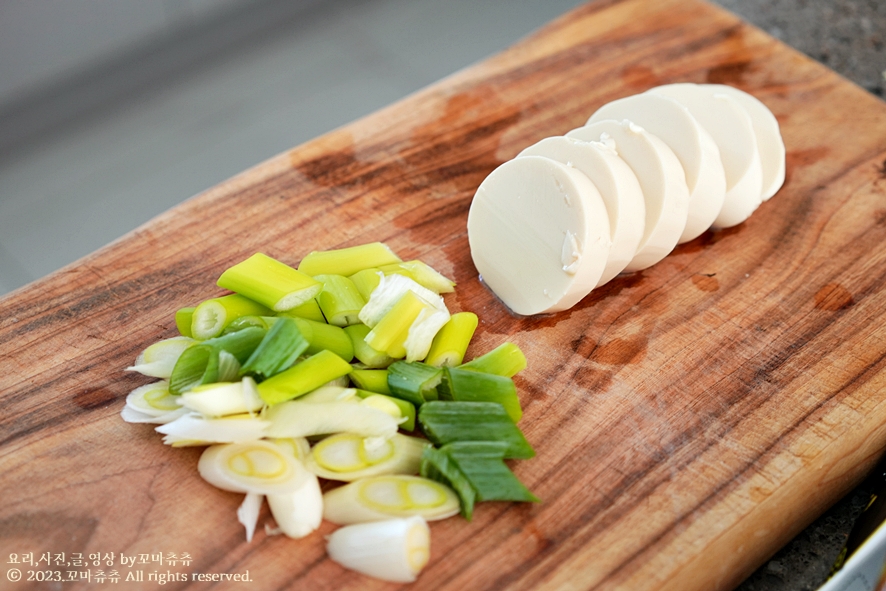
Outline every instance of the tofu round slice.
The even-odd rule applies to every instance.
[[[732,227],[745,221],[759,206],[762,201],[762,169],[759,151],[750,117],[737,101],[726,94],[714,92],[710,87],[691,83],[677,83],[652,88],[649,92],[669,96],[682,103],[711,135],[718,146],[726,178],[726,192],[723,207],[712,225],[716,228]]]
[[[606,266],[597,286],[603,285],[625,270],[635,256],[644,234],[645,218],[645,204],[641,188],[636,176],[627,164],[612,149],[599,142],[592,142],[560,136],[546,138],[523,150],[517,157],[532,155],[547,157],[574,168],[587,176],[596,187],[604,202],[608,216],[611,235],[611,246]]]
[[[765,201],[772,197],[783,185],[785,178],[786,149],[781,135],[778,121],[769,108],[761,101],[752,95],[739,89],[726,85],[711,84],[701,86],[709,86],[713,92],[725,94],[738,102],[745,110],[750,117],[760,155],[762,168],[762,200]]]
[[[566,136],[590,141],[597,140],[605,144],[611,143],[618,154],[631,168],[639,182],[645,202],[645,231],[636,255],[626,267],[625,271],[637,271],[650,267],[668,255],[676,246],[687,222],[689,203],[689,192],[683,168],[673,151],[661,140],[641,127],[629,121],[603,120],[568,132]]]
[[[588,120],[588,124],[608,119],[632,121],[660,139],[671,148],[683,166],[690,197],[687,223],[678,243],[684,243],[694,239],[710,228],[722,208],[726,191],[725,173],[716,144],[711,136],[683,105],[673,98],[647,92],[612,101],[599,109]]]
[[[607,212],[598,190],[586,176],[577,170],[545,157],[529,156],[510,160],[500,165],[478,187],[469,210],[467,226],[471,256],[483,281],[508,308],[521,316],[561,311],[572,307],[596,286],[605,268],[610,246],[610,231]]]

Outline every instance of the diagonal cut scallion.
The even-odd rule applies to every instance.
[[[458,368],[442,368],[442,380],[437,388],[440,400],[463,401],[475,401],[498,402],[503,406],[514,423],[518,422],[522,415],[522,411],[514,382],[510,378],[493,374],[470,371]]]
[[[418,420],[425,435],[436,445],[440,446],[457,441],[500,441],[506,444],[505,459],[527,459],[534,456],[535,452],[520,430],[513,422],[501,404],[493,402],[429,401],[418,408]]]
[[[240,369],[239,375],[255,375],[261,378],[268,378],[287,369],[292,366],[300,355],[306,351],[309,345],[307,341],[301,334],[295,321],[290,318],[278,318],[247,360],[243,364]]]
[[[499,375],[507,377],[512,377],[527,366],[526,358],[518,346],[510,342],[506,342],[481,356],[459,366],[459,369],[474,371]]]

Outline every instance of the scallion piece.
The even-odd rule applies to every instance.
[[[270,377],[287,369],[292,366],[300,355],[305,352],[309,345],[300,332],[295,321],[290,318],[279,318],[267,333],[251,355],[240,368],[239,375],[255,375],[264,378]]]
[[[217,417],[256,412],[265,405],[257,394],[255,382],[248,376],[237,382],[221,382],[196,386],[181,395],[180,401],[182,405],[192,410],[199,412],[206,417]]]
[[[341,327],[302,318],[293,317],[298,329],[309,344],[306,354],[314,354],[326,350],[333,352],[345,361],[350,361],[354,356],[354,351],[351,339]]]
[[[263,417],[271,422],[266,435],[272,437],[308,437],[346,432],[366,437],[386,439],[397,433],[399,420],[386,412],[375,407],[352,401],[338,402],[309,403],[298,400],[291,400],[268,408]]]
[[[514,382],[511,378],[487,373],[483,373],[456,368],[442,368],[442,380],[437,388],[440,400],[498,402],[503,406],[514,423],[518,422],[522,415],[522,411]]]
[[[364,324],[360,323],[345,327],[343,329],[351,339],[354,351],[354,357],[367,368],[384,368],[390,365],[394,359],[386,353],[377,350],[371,347],[365,340],[371,329]]]
[[[195,309],[195,307],[184,307],[176,311],[175,316],[175,321],[177,329],[182,336],[189,337],[193,336],[191,329],[192,325],[192,320]]]
[[[421,461],[420,470],[420,476],[442,483],[453,489],[460,498],[460,514],[469,521],[472,519],[473,510],[476,500],[476,492],[469,481],[449,455],[434,447],[425,448]]]
[[[391,393],[388,384],[388,373],[387,369],[353,369],[349,375],[350,380],[357,388],[375,393],[390,395]]]
[[[350,365],[340,357],[331,351],[324,350],[298,363],[290,368],[263,381],[257,387],[260,396],[269,405],[277,404],[305,394],[337,378],[347,375],[352,369]]]
[[[451,315],[450,319],[440,330],[434,338],[429,351],[425,359],[425,363],[439,367],[454,367],[462,364],[465,353],[478,325],[478,316],[471,312],[459,312]]]
[[[437,399],[437,387],[443,378],[443,369],[418,362],[397,361],[388,367],[388,387],[392,396],[406,400],[418,406],[429,400]]]
[[[378,286],[384,274],[376,268],[369,268],[360,271],[354,274],[349,277],[365,301],[369,301],[372,293]]]
[[[268,330],[269,325],[263,316],[250,315],[240,317],[231,322],[222,332],[222,336],[249,328],[259,328],[263,330]]]
[[[201,345],[214,347],[226,351],[235,357],[240,364],[245,363],[266,336],[267,331],[259,326],[248,326],[202,342]]]
[[[191,446],[198,446],[216,443],[225,443],[254,441],[263,438],[270,423],[250,414],[229,415],[221,418],[213,418],[205,417],[197,413],[192,412],[183,415],[172,421],[154,429],[165,435],[163,442],[174,447]]]
[[[264,305],[277,312],[289,310],[297,307],[316,296],[322,288],[322,284],[306,274],[262,253],[256,253],[247,259],[229,268],[221,274],[217,282],[218,286],[238,293]]]
[[[378,351],[382,351],[395,358],[402,358],[406,356],[405,343],[411,327],[423,311],[432,306],[412,291],[406,291],[384,316],[372,328],[365,338],[366,343]]]
[[[358,314],[365,304],[365,300],[350,279],[341,275],[321,274],[313,277],[323,284],[323,288],[315,298],[318,303],[324,316],[329,324],[342,327],[359,323]]]
[[[430,532],[427,524],[420,516],[406,519],[396,519],[356,524],[339,528],[327,537],[327,552],[331,559],[344,567],[381,580],[399,583],[409,583],[415,581],[419,573],[429,561],[430,553]]]
[[[420,468],[422,453],[431,444],[425,439],[397,434],[386,440],[367,439],[351,433],[339,433],[323,439],[314,446],[309,457],[305,463],[306,468],[318,476],[331,480],[350,482],[366,477],[387,474],[417,474]]]
[[[317,322],[326,323],[326,319],[315,297],[306,301],[302,304],[296,307],[278,314],[278,316],[286,316],[303,318],[308,320],[312,320]]]
[[[240,366],[235,357],[222,349],[209,345],[195,345],[185,350],[176,363],[169,380],[169,390],[172,395],[180,395],[194,387],[199,385],[231,380],[236,377]]]
[[[355,390],[357,396],[363,399],[367,399],[375,397],[383,397],[398,407],[400,416],[407,420],[400,424],[400,428],[406,431],[413,431],[415,427],[417,411],[415,405],[405,400],[384,394],[377,393],[361,389]]]
[[[429,521],[447,518],[459,512],[459,498],[449,487],[435,481],[417,476],[403,475],[385,475],[359,479],[346,485],[330,490],[324,494],[324,518],[334,524],[343,525],[381,520],[393,517],[404,517],[418,515]]]
[[[419,284],[438,294],[454,292],[455,283],[422,261],[418,260],[409,261],[379,266],[379,268],[385,275],[394,274],[400,274],[410,278]]]
[[[505,459],[528,459],[536,453],[500,403],[491,402],[430,401],[419,407],[418,420],[426,436],[435,444],[440,446],[457,441],[500,441],[506,444]]]
[[[497,441],[465,441],[450,443],[439,449],[454,461],[476,492],[477,501],[489,501],[494,500],[528,502],[538,502],[538,498],[524,486],[503,461],[508,448],[505,443]]]
[[[260,315],[267,315],[272,312],[265,306],[240,294],[230,294],[230,295],[209,299],[199,304],[195,309],[192,316],[191,333],[193,338],[200,340],[205,340],[222,334],[223,330],[238,318],[245,316]]]
[[[282,494],[294,492],[308,480],[309,474],[299,462],[282,448],[268,441],[251,441],[224,445],[213,445],[203,452],[198,463],[198,471],[207,482],[223,490],[242,493],[273,494]]]
[[[304,257],[298,265],[298,270],[312,276],[323,274],[334,274],[348,276],[367,268],[399,262],[401,260],[385,243],[375,242],[356,246],[324,251],[314,251]]]
[[[178,336],[159,341],[152,344],[139,354],[133,366],[127,367],[125,371],[134,371],[150,377],[169,378],[177,361],[183,352],[197,342],[193,338]]]
[[[506,342],[485,354],[459,366],[459,369],[474,371],[499,375],[507,377],[512,377],[527,366],[526,358],[518,346],[510,342]]]

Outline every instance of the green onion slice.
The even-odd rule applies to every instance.
[[[418,420],[426,436],[435,444],[440,446],[457,441],[500,441],[506,444],[505,458],[527,459],[535,455],[534,450],[501,404],[494,402],[430,401],[419,407]]]
[[[218,286],[230,290],[247,297],[277,312],[289,310],[300,306],[317,295],[322,290],[322,284],[306,274],[262,253],[256,253],[247,259],[229,268],[221,274],[217,282]]]
[[[443,378],[443,370],[420,362],[397,361],[388,367],[387,381],[391,395],[408,401],[418,406],[429,400],[437,399],[437,387]]]
[[[522,411],[516,389],[513,380],[507,377],[456,368],[443,368],[442,373],[442,381],[437,389],[440,400],[498,402],[504,407],[513,422],[518,422],[522,415]]]

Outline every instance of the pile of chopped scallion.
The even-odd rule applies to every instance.
[[[264,498],[278,527],[266,531],[301,538],[316,530],[323,519],[342,526],[328,538],[327,551],[339,564],[378,578],[401,582],[413,581],[429,559],[429,522],[459,513],[470,521],[476,501],[538,501],[513,473],[504,460],[532,458],[534,451],[516,424],[523,414],[512,377],[527,365],[519,347],[508,342],[466,363],[463,358],[479,321],[473,312],[449,313],[441,294],[454,291],[454,283],[421,261],[402,261],[383,242],[310,254],[296,268],[259,253],[225,270],[217,285],[232,292],[176,311],[175,320],[180,335],[149,345],[129,369],[161,380],[132,390],[121,413],[127,422],[155,424],[169,446],[206,446],[197,466],[201,477],[218,488],[246,495],[237,515],[251,541]],[[322,493],[318,478],[348,483]]]

